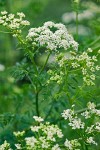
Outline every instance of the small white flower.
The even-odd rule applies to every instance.
[[[71,120],[73,118],[74,112],[73,110],[69,109],[65,110],[64,110],[62,114],[62,118],[63,116],[65,120],[67,119]]]
[[[64,137],[63,136],[62,132],[59,128],[57,131],[57,136],[60,138]]]
[[[23,136],[25,133],[25,131],[20,131],[22,132],[19,131],[17,132],[13,132],[13,133],[16,137],[21,136]]]
[[[97,116],[100,116],[100,110],[97,110],[96,108],[95,113]]]
[[[15,144],[16,148],[20,150],[21,150],[21,144]]]
[[[97,143],[95,142],[93,137],[89,137],[88,139],[87,137],[87,143],[89,144],[93,144],[97,145]]]
[[[85,74],[86,76],[87,70],[86,68],[82,68],[82,72],[84,76]]]
[[[15,15],[13,14],[9,14],[8,17],[9,20],[15,19],[14,18]]]
[[[92,59],[95,61],[97,61],[97,57],[96,56],[92,56]]]
[[[90,48],[88,48],[87,51],[91,53],[92,52],[94,51]]]
[[[58,144],[57,144],[53,146],[52,149],[53,150],[61,150]]]
[[[100,70],[100,66],[97,65],[96,68],[97,71]]]
[[[71,140],[70,142],[67,138],[64,144],[67,149],[68,147],[68,150],[78,150],[80,149],[76,148],[80,146],[80,144],[77,139]]]
[[[32,117],[36,120],[34,121],[40,122],[44,121],[44,119],[40,117],[36,116],[34,116]]]
[[[25,17],[25,14],[21,12],[19,12],[16,14],[20,17]]]
[[[89,101],[87,105],[88,109],[93,110],[91,109],[95,109],[96,105],[94,103],[90,102]]]
[[[100,50],[98,50],[98,54],[100,54]]]
[[[38,132],[41,127],[39,126],[32,126],[31,129],[33,132]]]
[[[100,132],[100,122],[96,122],[95,130],[98,132]]]
[[[5,11],[1,11],[2,16],[3,15],[5,15],[9,12]]]
[[[26,144],[32,148],[34,148],[35,144],[38,142],[36,138],[32,137],[27,137],[26,139],[25,137]]]
[[[93,132],[94,132],[94,125],[91,125],[89,128],[88,126],[85,132],[87,132],[89,134]]]
[[[3,21],[1,17],[0,19],[0,24],[4,24],[4,19]]]
[[[65,146],[66,147],[70,150],[74,149],[72,148],[72,144],[71,143],[67,138],[64,144]]]
[[[30,25],[30,22],[26,20],[22,20],[24,21],[21,21],[21,25],[28,26],[26,25]]]
[[[80,66],[77,62],[73,62],[72,65],[73,68],[78,68]]]
[[[72,129],[83,129],[85,124],[84,125],[84,121],[83,123],[80,118],[74,118],[74,119],[70,121],[71,122],[67,124],[70,124],[68,125],[72,127]]]
[[[88,111],[86,111],[80,114],[86,118],[84,119],[87,119],[91,117],[90,112]]]
[[[46,149],[50,147],[50,144],[49,143],[44,136],[40,136],[39,139],[41,142],[41,147],[44,149]]]
[[[10,150],[12,150],[10,148],[10,144],[5,140],[3,144],[1,145],[0,146],[0,150],[7,150],[5,149]]]

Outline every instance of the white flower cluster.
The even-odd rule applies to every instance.
[[[21,29],[23,26],[27,26],[30,25],[29,21],[22,19],[26,17],[25,16],[21,11],[21,13],[19,12],[17,13],[17,17],[13,14],[8,14],[8,12],[4,11],[2,11],[1,14],[0,21],[0,25],[3,25],[4,26],[11,31],[12,31],[14,36],[17,36],[18,33],[21,33]]]
[[[90,102],[88,102],[87,106],[88,110],[87,110],[81,114],[81,115],[85,117],[85,119],[91,118],[92,115],[99,116],[100,116],[100,110],[99,110],[95,108],[96,106],[94,103]]]
[[[87,105],[87,110],[85,112],[81,113],[82,117],[83,115],[85,119],[87,119],[92,118],[93,114],[95,117],[100,117],[100,110],[96,109],[96,105],[92,102],[88,102]],[[96,122],[92,125],[90,127],[86,127],[86,131],[85,129],[86,134],[89,134],[100,133],[100,121],[99,123],[97,119],[97,122]]]
[[[81,150],[79,148],[81,145],[77,139],[71,140],[70,142],[67,138],[64,144],[65,146],[68,150]]]
[[[22,149],[21,144],[15,144],[15,147],[18,149],[16,150],[21,150]]]
[[[100,122],[97,122],[95,123],[89,127],[87,127],[85,132],[88,134],[91,134],[95,132],[96,133],[100,133]]]
[[[17,137],[22,137],[25,133],[25,131],[20,131],[22,132],[19,131],[17,132],[12,133]]]
[[[37,138],[34,139],[36,144],[36,147],[38,147],[42,149],[44,149],[42,148],[48,149],[50,146],[51,141],[53,143],[54,142],[55,144],[56,141],[56,137],[61,138],[63,137],[63,135],[61,131],[58,127],[57,125],[50,125],[49,123],[43,124],[41,122],[40,126],[35,126],[33,127],[32,125],[31,130],[34,132],[42,133],[43,134],[39,136],[37,140]],[[30,147],[32,147],[31,144]],[[54,146],[57,147],[57,146],[58,145]],[[32,143],[34,143],[33,141]],[[53,148],[54,150],[54,147]]]
[[[31,150],[42,149],[40,150],[45,149],[49,150],[47,149],[56,150],[60,150],[60,146],[57,144],[57,140],[58,138],[62,138],[63,136],[62,132],[58,127],[57,125],[52,125],[48,122],[44,124],[42,123],[39,122],[41,122],[44,120],[40,117],[34,116],[33,117],[37,123],[38,121],[40,124],[36,126],[31,126],[31,131],[33,132],[34,136],[30,137],[26,137],[25,139],[26,145],[28,148],[29,150],[33,149]],[[14,132],[14,134],[17,138],[19,135],[23,135],[25,133],[21,132],[18,132],[16,135]],[[16,145],[15,143],[16,148],[18,149],[22,147],[23,146],[19,144],[21,143],[17,143]]]
[[[55,70],[56,71],[48,70],[48,74],[50,75],[50,80],[49,78],[48,83],[50,83],[50,81],[55,81],[59,84],[63,82],[64,82],[66,74],[66,72],[64,72],[64,71],[66,67],[67,72],[74,74],[75,73],[76,75],[76,71],[79,71],[80,72],[83,79],[83,81],[86,85],[90,86],[91,85],[95,85],[95,81],[94,83],[96,77],[95,74],[95,72],[100,70],[100,66],[96,65],[98,58],[97,58],[99,54],[99,50],[97,54],[97,55],[90,56],[92,55],[88,54],[92,52],[92,49],[90,48],[88,48],[87,52],[82,52],[82,54],[78,54],[75,52],[70,52],[71,56],[70,54],[69,57],[66,56],[62,54],[61,53],[56,55],[56,62],[58,65],[59,69]]]
[[[43,118],[37,116],[33,116],[33,119],[34,117],[35,121],[40,122],[44,121]]]
[[[58,144],[57,144],[53,146],[52,149],[53,150],[61,150]]]
[[[26,139],[25,137],[26,145],[30,148],[28,149],[32,149],[35,150],[36,148],[35,144],[38,142],[36,138],[34,137],[27,137]]]
[[[92,144],[97,145],[97,143],[95,142],[93,137],[91,137],[87,138],[87,141],[85,141],[89,144]]]
[[[18,141],[19,142],[15,144],[16,149],[21,150],[21,149],[32,150],[61,150],[65,149],[70,150],[80,150],[82,142],[88,146],[89,144],[89,146],[93,144],[97,146],[98,145],[94,138],[97,133],[100,133],[100,122],[98,121],[99,115],[100,117],[100,112],[94,117],[96,117],[95,124],[93,121],[93,125],[91,121],[91,126],[88,126],[87,116],[83,115],[86,113],[78,114],[74,111],[74,109],[75,105],[72,105],[72,109],[68,109],[63,111],[62,116],[65,120],[69,120],[69,121],[68,125],[72,128],[71,129],[78,131],[75,133],[78,133],[78,138],[72,139],[74,140],[69,140],[66,138],[65,142],[62,141],[64,141],[62,132],[57,125],[50,124],[49,122],[43,123],[42,124],[43,118],[37,116],[33,116],[33,117],[35,120],[37,125],[29,127],[31,128],[32,133],[30,137],[25,137],[24,139],[25,133],[25,131],[20,132],[20,131],[14,133],[15,136]],[[98,110],[97,111],[96,106],[94,103],[88,102],[87,107],[87,111],[92,114],[96,113]],[[5,143],[0,146],[0,150],[13,150],[10,148],[10,144],[5,141],[3,142]],[[26,145],[24,145],[21,143],[22,142],[26,143]],[[79,116],[80,114],[81,118]],[[81,120],[84,119],[84,121]],[[21,141],[20,143],[20,139]]]
[[[68,32],[65,26],[66,25],[64,25],[60,23],[55,24],[54,22],[49,21],[43,24],[45,25],[41,26],[43,27],[33,28],[30,29],[28,34],[27,36],[27,40],[32,43],[33,47],[36,46],[41,47],[45,47],[47,51],[48,50],[56,50],[54,51],[61,49],[66,50],[70,48],[73,48],[74,50],[78,50],[78,44]]]
[[[78,129],[84,129],[84,124],[85,126],[84,122],[82,122],[80,118],[78,118],[77,114],[75,114],[74,110],[68,109],[66,111],[65,109],[63,113],[62,114],[62,118],[63,116],[66,121],[68,119],[69,121],[68,125],[72,127],[72,129],[75,129],[73,130]]]
[[[63,111],[62,116],[62,118],[63,116],[65,120],[69,120],[69,121],[68,125],[72,127],[71,128],[75,130],[76,129],[81,129],[81,131],[83,135],[85,137],[86,137],[85,140],[86,143],[91,145],[92,144],[97,145],[97,142],[95,142],[94,137],[97,133],[100,133],[100,121],[99,123],[97,118],[95,124],[93,121],[93,124],[89,127],[87,123],[87,119],[92,118],[93,113],[94,115],[94,116],[99,118],[100,116],[100,110],[98,110],[96,109],[96,105],[94,103],[88,102],[87,105],[87,110],[85,112],[81,113],[81,117],[80,119],[78,116],[77,112],[76,114],[75,111],[72,109],[68,109]],[[71,149],[72,146],[71,141],[66,140],[65,145],[66,146],[67,146],[69,150],[73,150],[73,148]],[[80,121],[82,120],[81,118],[84,117],[84,121]],[[82,129],[86,132],[83,134]],[[82,138],[81,136],[79,140],[82,140]]]
[[[77,55],[72,57],[71,60],[72,58],[72,68],[74,69],[76,68],[81,70],[83,77],[83,81],[84,81],[86,85],[94,85],[95,83],[94,84],[95,78],[95,72],[99,70],[100,70],[100,66],[96,65],[97,60],[99,59],[97,59],[98,53],[96,57],[96,55],[90,56],[89,53],[93,51],[89,48],[87,51],[88,52],[84,52],[78,56]],[[75,62],[73,65],[73,61]]]
[[[3,144],[1,145],[0,146],[0,150],[13,150],[10,148],[10,144],[5,140]]]

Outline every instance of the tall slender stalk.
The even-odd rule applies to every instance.
[[[30,51],[27,47],[24,46],[26,46],[25,41],[24,41],[19,37],[17,37],[20,42],[24,47],[27,51],[29,55],[31,61],[34,67],[35,72],[38,77],[39,72],[38,74],[38,70],[35,62],[33,56]],[[38,84],[38,82],[36,86],[35,84],[36,88],[35,100],[36,108],[36,112],[37,116],[40,116],[39,109],[39,92],[41,91],[37,89]],[[28,77],[29,79],[33,87],[34,87],[34,86],[33,82],[29,76]],[[40,83],[39,82],[39,84],[40,84]]]
[[[76,11],[76,38],[78,41],[78,11]]]
[[[79,9],[79,4],[80,0],[72,0],[72,6],[76,16],[76,38],[78,41],[78,21]]]
[[[47,64],[48,61],[51,53],[51,51],[48,55],[46,60],[40,72],[40,74],[41,74]]]
[[[39,109],[39,91],[37,91],[36,94],[36,111],[38,118],[40,116]]]

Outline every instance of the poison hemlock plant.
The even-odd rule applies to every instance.
[[[23,13],[17,13],[17,15],[9,14],[5,11],[2,11],[0,19],[0,25],[4,26],[13,36],[17,38],[21,48],[24,50],[25,58],[23,62],[17,64],[15,68],[14,74],[17,79],[21,80],[25,77],[27,78],[31,85],[34,96],[36,111],[33,115],[33,117],[35,120],[34,125],[27,129],[25,129],[29,131],[17,131],[13,133],[16,138],[15,143],[11,144],[11,149],[9,144],[6,140],[0,147],[1,150],[9,150],[13,149],[28,150],[64,150],[86,150],[90,148],[92,144],[98,147],[98,143],[95,139],[97,135],[100,131],[100,121],[99,123],[100,111],[96,107],[95,103],[88,102],[87,109],[80,113],[74,110],[74,104],[77,103],[78,99],[79,92],[84,90],[87,86],[90,87],[95,85],[96,76],[98,71],[100,70],[100,66],[98,64],[98,58],[100,54],[100,49],[94,56],[92,48],[89,48],[82,52],[78,50],[78,43],[74,40],[73,36],[69,34],[64,24],[51,22],[51,21],[44,23],[42,27],[34,28],[29,29],[28,34],[24,37],[23,32],[24,27],[31,24],[26,20],[24,20],[25,16]],[[54,103],[52,102],[58,103],[60,107],[62,99],[66,99],[69,104],[71,109],[63,110],[62,116],[66,121],[63,127],[69,128],[76,131],[76,137],[72,139],[69,139],[58,126],[47,121],[48,117],[50,118],[51,113],[53,108],[54,114],[54,115],[59,113],[53,107]],[[50,109],[46,115],[45,110],[40,108],[42,108],[40,99],[45,99],[45,94],[48,93],[46,97],[47,102],[50,98]],[[46,53],[47,57],[41,68],[36,61],[36,58],[41,57],[43,53]],[[48,108],[48,103],[43,106]],[[52,60],[49,64],[50,56]],[[41,118],[41,113],[45,117]],[[30,132],[28,137],[27,132]],[[64,107],[66,104],[64,102]],[[91,117],[93,119],[91,122]],[[66,108],[62,107],[64,109]]]

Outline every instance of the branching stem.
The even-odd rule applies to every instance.
[[[43,73],[42,72],[45,68],[49,59],[51,53],[51,51],[48,55],[46,60],[39,74]]]

